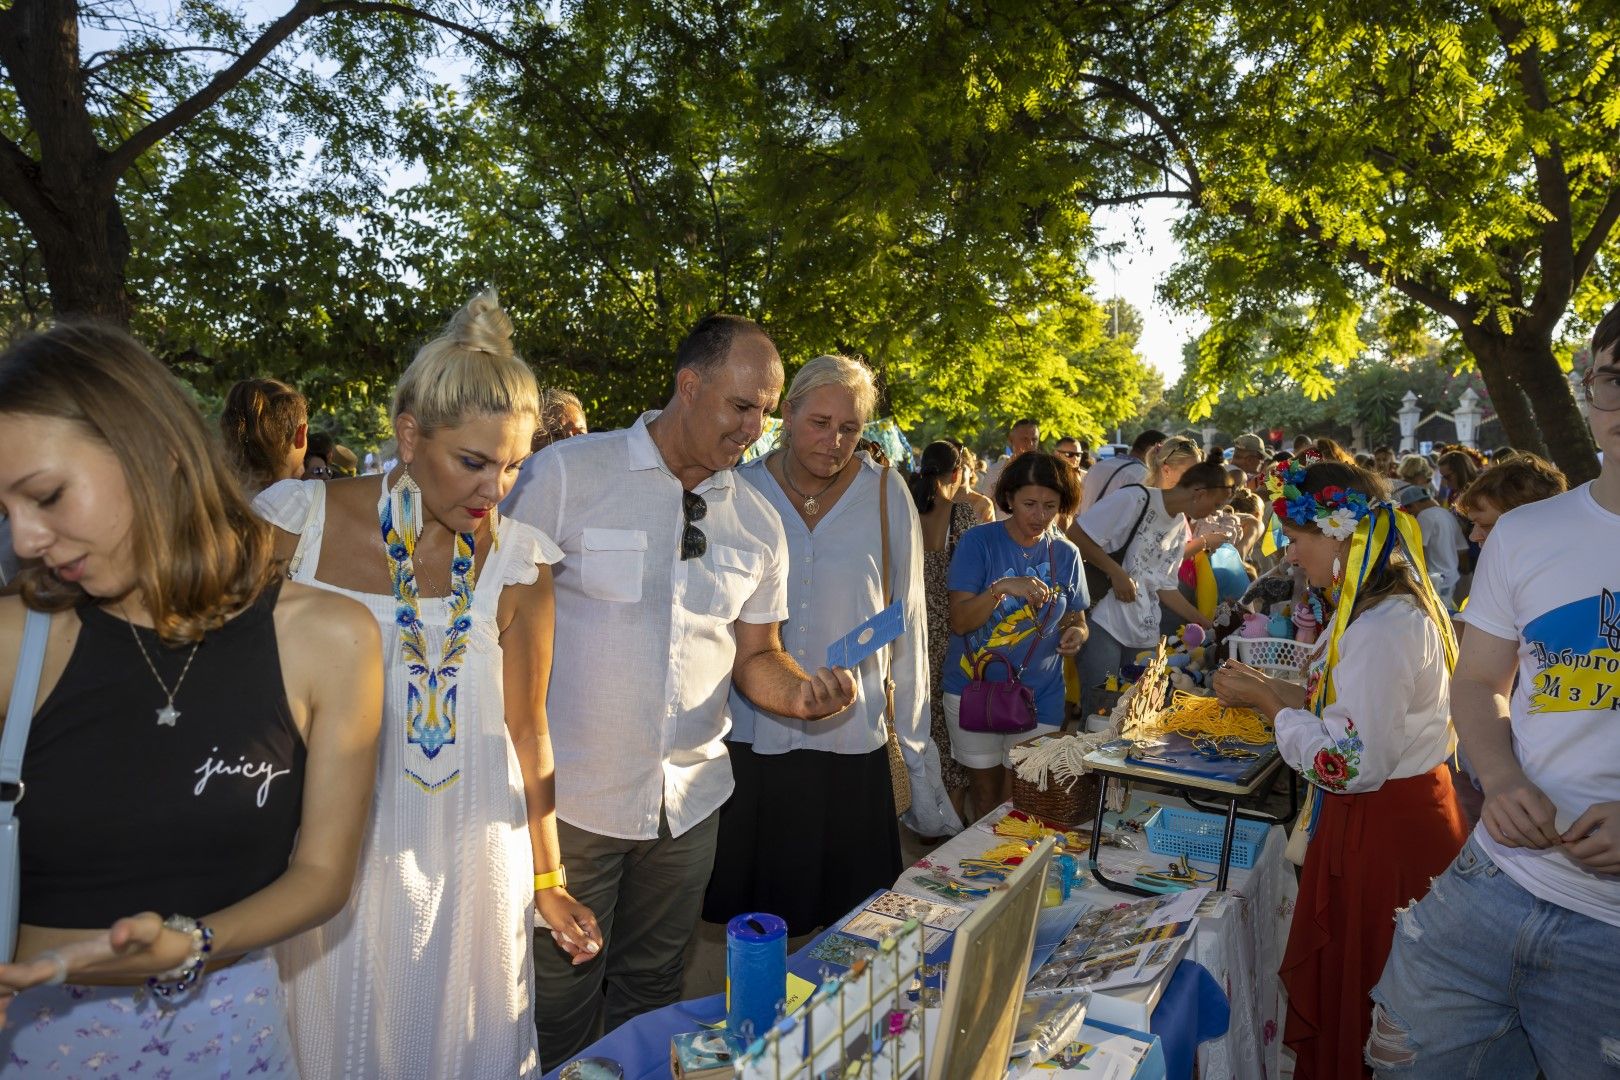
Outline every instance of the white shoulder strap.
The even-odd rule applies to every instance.
[[[29,610],[26,616],[21,646],[3,731],[0,735],[0,820],[10,819],[16,801],[21,797],[20,784],[21,770],[36,703],[51,619],[48,613]]]
[[[326,496],[326,484],[322,482],[315,482],[309,500],[309,504],[305,519],[299,531],[298,543],[288,565],[288,579],[303,581],[299,574],[306,557],[311,533],[316,522],[324,516]]]

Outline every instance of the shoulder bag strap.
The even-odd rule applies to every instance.
[[[1129,461],[1114,470],[1105,482],[1104,487],[1098,496],[1099,500],[1106,495],[1112,486],[1130,466]]]
[[[1049,586],[1051,590],[1047,601],[1035,615],[1035,634],[1016,673],[1016,677],[1020,679],[1036,648],[1044,635],[1044,621],[1046,613],[1054,602],[1056,593],[1055,587],[1055,569],[1052,563],[1052,554],[1051,537],[1047,538],[1047,559],[1048,569],[1054,580]]]
[[[51,620],[51,615],[29,609],[27,613],[19,656],[3,730],[0,734],[0,820],[10,819],[15,804],[22,796],[20,777],[29,733],[33,717]]]
[[[1138,515],[1126,540],[1125,547],[1127,548],[1134,539],[1151,505],[1151,493],[1145,485],[1133,484],[1126,487],[1137,487],[1144,491],[1144,502],[1141,510]]]
[[[887,609],[892,602],[891,558],[890,553],[890,526],[887,514],[890,466],[886,465],[881,469],[879,499],[882,560],[882,586],[883,608]],[[894,682],[892,677],[893,647],[892,641],[884,650],[888,665],[884,675],[885,713],[891,732],[895,727]]]

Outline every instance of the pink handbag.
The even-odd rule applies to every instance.
[[[972,678],[962,692],[959,709],[959,723],[963,731],[1001,735],[1023,733],[1037,727],[1037,709],[1032,691],[1021,682],[1022,674],[1044,633],[1042,619],[1051,599],[1037,615],[1035,634],[1021,664],[1016,669],[1003,653],[988,650],[979,656]],[[1001,663],[1009,673],[1006,681],[988,681],[985,676],[992,663]]]

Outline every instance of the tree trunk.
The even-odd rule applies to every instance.
[[[1587,423],[1580,413],[1572,386],[1553,353],[1550,341],[1510,341],[1505,354],[1506,363],[1529,398],[1552,461],[1561,468],[1572,487],[1597,477],[1599,470],[1596,446]]]
[[[130,241],[117,205],[117,177],[109,175],[86,102],[79,63],[78,5],[75,0],[17,0],[0,14],[0,58],[38,145],[37,165],[12,146],[0,162],[0,197],[16,212],[38,244],[50,289],[53,309],[59,315],[94,316],[127,326],[130,314],[124,279]]]
[[[1508,338],[1473,325],[1461,327],[1463,340],[1476,360],[1510,445],[1548,458],[1564,472],[1572,487],[1597,475],[1596,447],[1579,412],[1570,385],[1552,350],[1550,339],[1524,334]]]
[[[53,311],[60,317],[73,316],[98,318],[124,327],[130,323],[131,310],[126,288],[125,268],[129,251],[129,241],[115,199],[97,200],[91,192],[59,193],[75,209],[64,215],[49,215],[44,221],[26,221],[38,245],[49,285]]]

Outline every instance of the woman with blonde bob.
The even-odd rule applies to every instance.
[[[530,452],[540,407],[535,377],[512,350],[510,321],[490,290],[457,313],[442,336],[423,346],[397,385],[392,412],[400,464],[381,478],[284,482],[264,492],[256,505],[279,529],[293,578],[363,602],[381,629],[385,676],[384,722],[372,823],[355,898],[332,923],[285,946],[282,956],[300,1065],[310,1077],[446,1078],[538,1075],[531,930],[537,907],[559,947],[582,963],[601,949],[594,916],[568,894],[556,836],[552,756],[545,709],[553,635],[550,565],[562,554],[543,532],[495,513]]]
[[[1187,470],[1204,459],[1203,453],[1195,441],[1185,436],[1174,436],[1150,450],[1147,459],[1148,471],[1147,484],[1165,490],[1174,488]]]
[[[826,355],[808,361],[795,376],[782,406],[784,445],[767,456],[739,468],[736,475],[762,493],[782,517],[789,550],[788,621],[783,624],[783,646],[803,668],[844,661],[828,657],[828,647],[893,603],[903,616],[905,633],[851,668],[859,689],[854,705],[831,717],[809,723],[756,706],[734,686],[731,695],[732,730],[728,739],[736,790],[721,812],[715,869],[705,898],[704,919],[720,923],[749,911],[768,911],[784,918],[792,935],[829,925],[870,893],[893,882],[903,866],[886,742],[886,679],[893,679],[893,721],[911,781],[913,808],[908,820],[924,835],[935,836],[961,827],[941,784],[938,757],[930,738],[925,598],[920,525],[905,484],[895,471],[878,465],[856,446],[877,402],[875,384],[867,366],[847,357]]]
[[[370,803],[382,690],[376,626],[353,601],[280,579],[269,527],[255,518],[194,404],[168,371],[123,331],[91,325],[59,325],[0,354],[0,498],[23,566],[20,596],[0,597],[0,703],[21,684],[4,717],[8,735],[27,727],[27,749],[14,806],[20,827],[20,921],[15,962],[0,965],[0,1059],[27,1074],[145,1076],[182,1063],[187,1077],[297,1075],[275,960],[267,947],[325,922],[348,900]]]

